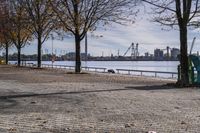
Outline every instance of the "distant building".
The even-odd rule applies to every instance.
[[[149,57],[150,55],[147,51],[145,54],[145,57]]]
[[[171,51],[171,58],[173,59],[177,59],[178,55],[180,54],[180,50],[176,48],[172,48]]]
[[[81,57],[82,61],[84,58],[85,60],[87,56],[88,59],[90,56],[90,54],[82,53],[81,52]]]
[[[74,52],[70,52],[65,55],[67,58],[65,59],[70,60],[75,60],[76,56],[76,53]],[[80,53],[81,60],[84,60],[86,56],[86,53]],[[90,54],[88,54],[87,57],[90,58]]]
[[[160,49],[155,49],[154,52],[154,58],[157,60],[162,60],[164,57],[164,52]]]
[[[74,60],[76,55],[76,53],[74,52],[70,52],[65,55],[67,55],[67,59],[69,59]]]
[[[114,56],[111,52],[111,58],[115,57]]]

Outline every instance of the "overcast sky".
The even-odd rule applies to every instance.
[[[94,56],[100,56],[104,53],[104,56],[110,56],[112,52],[115,56],[120,50],[120,55],[123,55],[131,44],[132,43],[139,43],[139,52],[141,56],[146,52],[154,53],[152,51],[156,48],[164,49],[168,46],[178,48],[179,48],[179,32],[175,30],[170,30],[168,31],[160,29],[164,28],[157,23],[149,22],[150,18],[142,12],[136,20],[135,24],[130,24],[126,26],[115,24],[110,25],[104,28],[98,29],[94,32],[88,34],[88,53]],[[62,41],[56,40],[55,39],[53,43],[54,47],[54,54],[56,48],[57,55],[66,52],[74,52],[75,50],[74,40],[73,35],[72,37],[66,38]],[[198,46],[200,41],[199,33],[195,30],[191,30],[188,37],[189,45],[191,44],[193,37],[197,37],[196,43],[194,47],[194,52],[200,50],[200,46]],[[31,45],[26,47],[22,49],[22,53],[27,54],[37,54],[37,41],[33,41]],[[50,39],[43,44],[43,49],[44,53],[51,53],[52,45],[52,40]],[[82,52],[84,52],[84,39],[81,45]],[[15,48],[11,48],[11,52],[15,52]],[[102,36],[104,37],[93,37],[96,36]],[[132,54],[129,51],[128,55]]]

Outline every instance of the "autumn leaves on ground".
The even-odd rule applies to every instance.
[[[194,88],[192,89],[180,89],[164,85],[175,81],[165,80],[150,78],[123,76],[119,75],[86,73],[87,74],[73,74],[67,71],[43,69],[23,68],[19,68],[12,66],[0,66],[0,132],[15,132],[19,133],[23,132],[30,133],[36,132],[46,133],[89,132],[140,132],[155,131],[164,133],[175,132],[198,132],[200,125],[199,120],[200,102],[199,98],[200,94],[199,90]]]

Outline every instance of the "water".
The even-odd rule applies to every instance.
[[[180,62],[168,61],[102,61],[100,62],[96,61],[93,61],[89,62],[83,62],[83,66],[100,67],[104,67],[110,69],[123,69],[140,70],[156,71],[173,72],[177,72],[177,67],[179,63]]]
[[[82,64],[83,67],[98,67],[110,69],[123,69],[140,70],[156,71],[173,72],[177,72],[177,67],[179,63],[178,61],[86,61],[88,62],[83,61]],[[75,62],[73,61],[56,61],[55,60],[54,65],[62,65],[75,66]],[[42,64],[52,64],[52,62],[50,61],[43,61]],[[38,62],[34,61],[30,61],[26,63],[32,63],[36,64]],[[10,63],[14,63],[16,62],[12,62]]]
[[[116,69],[120,69],[137,70],[156,71],[169,72],[177,72],[177,67],[179,64],[179,62],[177,61],[86,61],[88,62],[83,61],[82,63],[82,67],[95,67],[100,68],[113,69],[116,73]],[[57,65],[60,65],[75,66],[75,62],[73,61],[56,61],[52,64]],[[170,74],[165,74],[161,73],[163,74],[157,74],[158,77],[170,78],[173,76]],[[143,73],[143,75],[148,76],[155,76],[155,73]],[[50,61],[43,61],[42,64],[51,64],[53,63]],[[142,74],[139,72],[131,72],[131,74],[138,75]],[[38,62],[34,61],[28,61],[25,63],[32,63],[36,64]],[[16,63],[16,61],[11,61],[12,64]],[[177,75],[174,75],[174,78],[177,78]],[[120,72],[126,74],[128,73],[126,72]]]

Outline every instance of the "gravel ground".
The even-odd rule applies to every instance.
[[[22,68],[18,68],[10,66],[0,66],[0,132],[5,133],[72,133],[76,132],[85,133],[144,133],[148,131],[155,131],[158,133],[200,133],[200,90],[196,88],[182,88],[182,89],[166,86],[165,84],[174,82],[175,81],[150,78],[125,76],[109,74],[96,74],[92,73],[86,74],[71,74],[65,71],[57,70]]]

